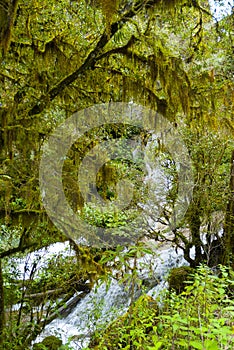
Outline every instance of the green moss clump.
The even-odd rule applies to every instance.
[[[190,275],[194,272],[193,268],[192,268],[188,266],[181,266],[183,267],[172,268],[169,275],[168,280],[169,286],[169,290],[175,290],[176,293],[179,294],[184,291],[184,290],[186,286],[185,282],[192,279]]]
[[[33,350],[40,350],[44,349],[53,350],[57,350],[62,346],[62,342],[61,339],[60,339],[55,336],[51,335],[51,336],[46,337],[42,342],[34,344],[33,346]]]

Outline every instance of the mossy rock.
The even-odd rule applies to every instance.
[[[153,328],[157,322],[156,316],[157,317],[159,312],[157,302],[151,297],[147,295],[142,295],[129,309],[127,313],[126,313],[111,324],[103,331],[96,334],[91,341],[89,347],[90,349],[101,350],[104,348],[109,350],[113,350],[122,349],[129,345],[135,342],[142,345],[142,349],[145,349],[149,345],[153,345],[151,342],[152,337],[150,332],[153,332]],[[147,337],[150,341],[145,341]],[[130,347],[133,349],[135,347]],[[138,349],[141,349],[139,346]]]
[[[194,269],[188,266],[181,266],[183,267],[172,268],[169,275],[168,280],[169,286],[169,290],[175,290],[177,294],[179,294],[184,291],[184,290],[186,286],[186,281],[192,280],[191,274],[194,272]]]
[[[34,344],[33,346],[33,350],[57,350],[62,346],[62,342],[61,339],[60,339],[55,336],[51,335],[43,339],[43,341],[39,343]]]

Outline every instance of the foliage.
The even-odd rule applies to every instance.
[[[107,1],[70,1],[64,0],[48,2],[44,0],[39,3],[34,1],[27,3],[18,0],[15,22],[11,24],[9,40],[2,57],[1,75],[1,134],[0,139],[3,167],[0,175],[1,185],[1,194],[0,209],[2,220],[14,226],[16,219],[24,228],[32,221],[39,225],[45,223],[47,230],[45,236],[50,237],[53,230],[49,225],[41,205],[38,187],[38,170],[42,145],[54,128],[74,112],[99,102],[119,101],[134,102],[151,107],[173,122],[181,129],[185,128],[185,138],[191,148],[191,156],[194,163],[194,176],[198,181],[198,191],[190,211],[196,213],[197,219],[188,215],[186,221],[180,225],[189,226],[192,238],[187,245],[183,236],[182,244],[189,262],[188,251],[194,243],[202,245],[201,240],[197,237],[201,232],[199,222],[203,221],[202,213],[208,217],[216,210],[224,210],[228,191],[222,184],[227,183],[228,171],[221,186],[219,186],[220,175],[215,173],[215,182],[206,174],[211,162],[219,166],[223,162],[218,151],[219,140],[214,137],[213,144],[207,144],[207,153],[211,153],[206,169],[201,154],[197,160],[196,144],[204,150],[207,139],[206,125],[209,125],[208,136],[214,128],[214,135],[219,127],[223,130],[223,125],[231,127],[231,81],[229,71],[231,58],[229,44],[231,20],[220,22],[216,27],[210,15],[207,1],[203,3],[183,1],[116,1],[111,3]],[[97,137],[98,133],[95,129],[89,140],[85,138],[72,147],[64,164],[64,187],[69,202],[75,211],[82,210],[87,218],[84,200],[79,190],[76,179],[80,158],[92,147],[100,141]],[[128,179],[133,180],[136,194],[132,205],[147,196],[139,185],[142,173],[136,171],[138,165],[128,164],[119,169],[116,161],[114,167],[118,181],[122,176],[121,172],[129,173],[134,169]],[[104,168],[98,174],[98,191],[105,199],[112,200],[116,195],[112,180],[107,184]],[[98,208],[93,208],[93,213],[89,212],[89,217],[94,224],[105,221],[115,227],[114,220],[102,218]],[[177,184],[176,180],[167,201],[173,206],[176,195]],[[194,264],[201,262],[204,258],[197,251]],[[181,243],[180,232],[176,232],[174,241]],[[219,137],[221,142],[229,138],[220,133]],[[190,224],[195,221],[199,223],[194,230]],[[59,240],[58,232],[54,231],[55,239]],[[31,227],[32,235],[35,235],[35,227]],[[97,213],[99,217],[96,222],[93,218]],[[197,207],[197,213],[193,209],[193,205]],[[123,131],[122,136],[129,136]],[[188,140],[195,140],[192,144]]]
[[[117,227],[126,225],[127,221],[128,215],[121,211],[117,211],[115,207],[111,210],[111,205],[106,211],[98,209],[98,208],[86,205],[84,208],[83,213],[84,211],[83,217],[86,221],[95,226],[104,227]]]
[[[39,1],[1,0],[0,5],[0,94],[0,222],[1,226],[0,267],[0,333],[10,334],[8,348],[26,347],[22,340],[33,338],[38,331],[33,312],[29,315],[34,306],[31,301],[24,304],[23,289],[15,286],[10,270],[6,267],[9,259],[65,239],[64,234],[55,229],[42,207],[38,181],[38,175],[42,146],[54,128],[75,112],[98,103],[119,102],[134,102],[151,108],[164,116],[180,129],[192,160],[195,183],[193,198],[186,216],[174,231],[169,234],[167,215],[151,218],[167,226],[166,235],[152,229],[147,234],[156,240],[167,241],[184,250],[185,257],[192,267],[203,261],[215,266],[222,260],[231,263],[231,257],[234,253],[233,236],[233,189],[229,183],[229,160],[233,147],[233,126],[232,109],[233,103],[232,60],[232,17],[228,16],[218,23],[213,22],[207,1],[168,0],[98,1],[43,0]],[[104,211],[85,202],[79,191],[76,176],[80,161],[90,149],[108,137],[108,130],[101,128],[75,143],[68,153],[64,164],[63,177],[66,196],[74,212],[79,211],[93,226],[115,228],[117,232],[122,225],[126,228],[131,217],[122,212]],[[98,173],[97,185],[99,193],[109,204],[117,197],[115,184],[125,173],[135,186],[133,206],[148,199],[148,192],[141,183],[144,172],[141,159],[128,163],[118,159],[106,165]],[[69,283],[72,273],[78,279],[77,268],[90,277],[91,281],[102,273],[91,249],[79,247],[79,267],[71,260],[71,271],[66,264],[55,263],[59,273],[56,277],[56,268],[44,266],[39,279],[31,281],[31,292],[43,282],[46,288],[57,287],[65,274],[64,286]],[[173,180],[173,186],[169,190],[166,206],[173,207],[177,193],[176,170],[172,160],[166,174]],[[147,136],[126,127],[114,131],[112,126],[109,131],[113,140],[134,135],[143,138],[142,144],[147,143]],[[20,311],[16,311],[7,318],[6,306],[22,298]],[[225,220],[224,235],[220,239],[220,228]],[[24,314],[31,319],[28,323],[21,314],[25,304]],[[190,250],[195,246],[195,258],[191,259]],[[120,148],[119,159],[124,156],[124,146]],[[163,153],[167,161],[171,156]],[[41,321],[42,311],[37,318]],[[222,217],[217,224],[216,217]],[[120,253],[120,259],[127,260]],[[146,232],[141,226],[143,236]]]
[[[45,258],[42,252],[35,252],[33,257],[29,254],[25,259],[25,265],[20,268],[24,271],[19,272],[19,263],[22,258],[22,254],[19,254],[17,260],[9,259],[5,262],[2,270],[4,282],[4,295],[6,323],[8,326],[4,331],[4,335],[3,346],[7,349],[17,349],[26,348],[29,343],[42,331],[45,325],[63,313],[69,306],[68,300],[76,293],[80,291],[80,298],[84,297],[90,290],[96,279],[103,273],[104,269],[96,262],[92,260],[95,253],[88,255],[88,250],[79,250],[75,256],[73,251],[72,256],[64,256],[64,253]]]
[[[94,336],[89,349],[145,349],[151,350],[162,349],[197,349],[206,350],[225,349],[227,350],[232,348],[234,343],[233,331],[234,317],[233,292],[234,288],[233,277],[233,272],[223,266],[219,266],[218,274],[214,274],[207,266],[203,265],[198,267],[193,276],[193,281],[189,281],[187,286],[183,292],[179,294],[169,291],[158,314],[156,301],[152,301],[148,296],[143,296],[132,306],[127,314],[120,318],[112,324],[104,331]]]
[[[178,297],[174,293],[170,293],[169,297],[165,302],[162,315],[158,319],[159,323],[156,330],[157,334],[155,344],[156,345],[158,340],[161,341],[165,348],[169,348],[173,345],[177,349],[189,349],[190,347],[196,349],[230,349],[234,343],[233,334],[233,322],[234,318],[233,297],[233,272],[221,266],[220,267],[220,276],[215,275],[205,266],[200,266],[194,275],[194,279]]]
[[[143,295],[132,305],[130,311],[121,317],[107,328],[104,334],[99,332],[95,333],[94,339],[91,343],[90,348],[95,349],[101,349],[105,350],[110,349],[145,349],[147,344],[150,344],[149,340],[150,334],[152,330],[155,325],[155,318],[158,312],[157,303],[150,297],[146,295]]]

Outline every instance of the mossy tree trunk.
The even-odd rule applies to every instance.
[[[195,205],[192,205],[189,225],[192,238],[192,244],[194,245],[195,249],[195,257],[193,261],[194,262],[189,264],[193,267],[197,266],[203,261],[202,246],[202,242],[200,236],[201,219],[200,218],[200,210],[199,203],[195,203]]]
[[[231,160],[231,166],[230,177],[229,190],[230,188],[229,199],[227,205],[225,220],[224,227],[224,237],[223,241],[224,247],[224,252],[223,261],[222,261],[224,265],[229,265],[231,264],[234,268],[234,263],[233,259],[234,255],[234,150],[232,151]]]
[[[4,296],[3,279],[2,266],[2,262],[0,258],[0,347],[3,340],[3,333],[5,324],[5,320],[4,303]]]
[[[196,170],[196,175],[194,181],[196,185],[193,190],[193,198],[188,211],[188,216],[187,218],[191,237],[190,244],[188,244],[189,249],[194,246],[195,248],[195,255],[193,259],[189,262],[191,267],[196,267],[202,262],[204,257],[202,253],[201,229],[202,219],[202,193],[201,189],[204,185],[203,181],[198,163],[195,164]],[[199,160],[203,164],[203,159],[201,156]]]

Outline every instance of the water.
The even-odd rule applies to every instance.
[[[70,245],[68,241],[64,242],[65,243],[58,242],[49,246],[33,252],[27,254],[25,258],[15,258],[11,259],[15,266],[17,266],[17,279],[29,279],[35,265],[35,271],[33,275],[35,278],[39,272],[48,265],[49,261],[56,257],[60,255],[64,257],[69,256],[75,255],[74,251],[70,249]]]
[[[233,7],[232,1],[227,1],[213,0],[209,0],[211,12],[214,17],[216,20],[220,20],[224,18],[226,16],[231,14],[232,12],[232,5]]]
[[[35,342],[39,342],[49,335],[54,335],[60,338],[64,344],[69,342],[73,350],[80,350],[87,346],[93,333],[102,328],[113,320],[126,312],[131,302],[140,296],[141,292],[146,292],[153,297],[157,297],[161,290],[167,286],[165,280],[169,270],[173,267],[184,265],[188,265],[183,256],[182,250],[175,251],[172,247],[166,245],[160,246],[153,241],[145,240],[146,247],[151,248],[154,254],[145,254],[134,261],[133,258],[128,261],[129,266],[125,271],[124,267],[117,270],[113,268],[113,273],[106,282],[98,281],[90,293],[84,297],[72,311],[66,317],[53,320],[37,338]],[[149,225],[151,229],[158,230],[168,229],[168,225],[160,225],[156,220],[161,218],[162,210],[167,204],[167,196],[171,189],[172,176],[164,171],[168,168],[166,163],[164,168],[160,165],[160,161],[155,162],[154,157],[150,157],[150,153],[154,154],[155,145],[153,140],[145,153],[146,155],[145,163],[147,174],[145,178],[145,183],[151,185],[151,198],[144,207]],[[133,276],[131,273],[133,267],[137,269],[137,276]],[[189,192],[186,190],[183,194]],[[154,217],[153,222],[151,217]],[[77,297],[77,294],[72,297]]]
[[[118,283],[114,278],[109,281],[109,286],[105,283],[96,286],[77,306],[65,319],[56,319],[47,326],[41,335],[37,338],[36,342],[40,341],[45,337],[49,335],[55,335],[62,339],[64,344],[68,342],[71,338],[71,345],[73,349],[81,349],[88,345],[91,336],[98,326],[102,325],[127,311],[130,301],[129,295],[125,288]]]
[[[155,245],[153,248],[154,253],[145,255],[137,260],[137,266],[138,274],[134,289],[132,287],[131,275],[123,282],[117,280],[116,278],[110,277],[108,283],[99,281],[88,295],[85,296],[67,317],[53,320],[37,338],[35,342],[39,342],[49,335],[54,335],[62,339],[63,344],[70,342],[70,346],[75,350],[80,350],[87,346],[94,331],[103,327],[119,316],[123,314],[127,311],[131,301],[131,297],[137,298],[141,294],[143,290],[153,297],[157,297],[161,290],[167,286],[165,279],[170,269],[174,267],[188,264],[184,259],[182,251],[175,252],[174,248],[159,248]],[[133,259],[128,263],[133,266],[134,262]],[[117,275],[117,271],[114,271],[113,276]],[[142,284],[140,288],[139,284],[140,280]],[[149,242],[151,247],[153,242]]]

